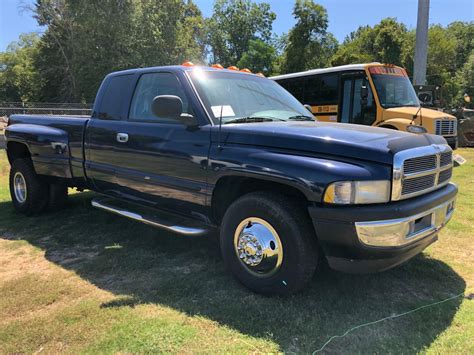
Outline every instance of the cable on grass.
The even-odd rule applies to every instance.
[[[443,300],[422,306],[402,313],[389,316],[383,318],[378,320],[358,325],[351,328],[341,335],[335,335],[331,337],[324,343],[322,347],[312,353],[316,354],[324,350],[327,345],[337,338],[342,338],[344,337],[353,331],[361,328],[367,326],[379,323],[384,321],[389,320],[410,314],[420,310],[426,308],[438,305],[452,300],[460,297],[464,295],[464,292],[461,293]]]

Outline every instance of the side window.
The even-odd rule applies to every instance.
[[[122,112],[122,106],[124,102],[132,84],[133,75],[127,74],[128,75],[113,76],[108,82],[101,100],[100,106],[100,110],[98,114],[98,119],[115,120],[119,120],[123,118],[121,114]]]
[[[303,102],[304,98],[304,83],[306,79],[304,78],[294,78],[289,80],[289,86],[288,90],[298,101]]]
[[[321,81],[320,96],[319,100],[323,103],[329,104],[330,103],[337,103],[338,97],[338,74],[330,74],[321,76]]]
[[[318,103],[322,100],[320,100],[321,76],[311,76],[307,78],[305,85],[305,96],[304,103],[307,104],[313,105]]]
[[[176,76],[170,73],[146,73],[141,76],[135,90],[130,108],[129,117],[130,120],[136,120],[173,123],[178,123],[177,121],[166,117],[157,117],[152,113],[151,108],[152,101],[156,96],[163,95],[174,95],[180,97],[183,102],[183,113],[188,113],[192,114],[188,100],[183,89]]]
[[[337,104],[338,100],[338,74],[321,74],[308,77],[305,87],[305,103],[313,105],[320,105]]]

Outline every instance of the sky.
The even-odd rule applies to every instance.
[[[340,42],[352,31],[363,25],[375,25],[382,19],[388,17],[396,17],[398,21],[402,22],[410,29],[416,29],[417,0],[316,0],[316,2],[324,6],[328,11],[329,23],[329,29]],[[10,42],[15,41],[22,32],[35,32],[42,33],[45,29],[38,26],[36,22],[31,16],[31,12],[22,10],[25,5],[31,5],[34,0],[0,0],[0,51],[4,51]],[[454,21],[474,21],[474,0],[430,0],[430,24],[437,24],[446,25]],[[277,17],[273,25],[273,31],[277,34],[288,32],[295,22],[292,14],[293,0],[264,0],[271,5]],[[212,15],[213,0],[194,0],[206,17]]]

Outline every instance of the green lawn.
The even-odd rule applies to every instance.
[[[344,333],[350,327],[399,313],[464,292],[466,296],[401,317],[361,328],[331,342],[324,350],[333,353],[474,353],[474,300],[469,299],[474,290],[474,150],[458,150],[469,162],[455,170],[454,180],[460,187],[457,210],[449,226],[440,233],[440,240],[407,264],[384,273],[358,276],[324,270],[318,274],[304,293],[288,298],[268,298],[253,294],[238,284],[225,270],[214,238],[188,239],[176,236],[94,209],[90,205],[91,193],[73,194],[67,209],[37,217],[27,218],[15,213],[10,201],[7,179],[9,169],[4,153],[0,151],[0,353],[111,352],[301,352],[308,353],[320,348],[331,336]]]

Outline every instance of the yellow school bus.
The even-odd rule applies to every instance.
[[[291,93],[301,102],[310,106],[315,117],[320,121],[350,123],[376,126],[418,133],[426,132],[443,136],[453,148],[457,148],[457,122],[455,117],[440,111],[421,108],[419,100],[405,70],[400,67],[388,64],[374,63],[354,64],[314,70],[271,77]]]

